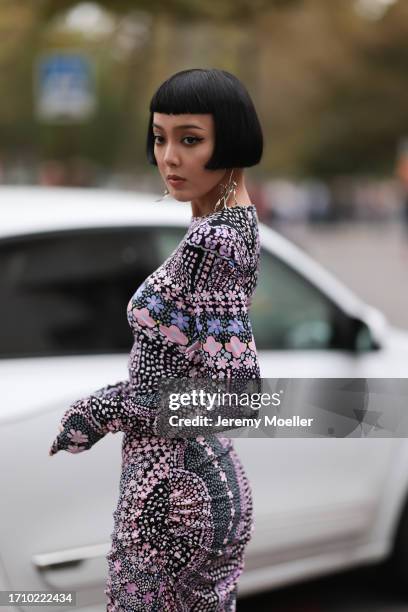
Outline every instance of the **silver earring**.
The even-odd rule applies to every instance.
[[[168,189],[167,188],[166,186],[164,193],[163,194],[160,198],[159,198],[154,201],[157,202],[161,201],[167,197],[170,193]]]
[[[233,173],[233,169],[231,172],[229,181],[227,185],[221,183],[221,186],[225,188],[224,194],[220,197],[216,204],[215,203],[214,211],[217,209],[221,202],[223,202],[223,207],[224,209],[228,208],[226,204],[231,193],[235,194],[234,195],[234,200],[236,205],[238,205],[236,198],[236,191],[237,185],[236,181],[232,180],[231,179]]]

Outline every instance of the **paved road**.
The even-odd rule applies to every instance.
[[[396,591],[395,586],[386,580],[384,567],[380,565],[370,567],[354,570],[293,586],[279,589],[251,598],[239,599],[237,603],[237,612],[408,612],[408,588],[406,597]]]
[[[368,303],[382,310],[392,324],[408,330],[408,230],[401,224],[394,222],[386,224],[354,224],[346,223],[338,225],[285,225],[275,229],[292,240],[314,258],[332,272],[351,289]]]

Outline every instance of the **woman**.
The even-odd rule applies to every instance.
[[[171,438],[158,435],[158,393],[160,379],[200,376],[204,379],[247,381],[260,378],[259,366],[248,310],[258,276],[259,240],[256,210],[245,188],[243,168],[257,164],[261,160],[263,143],[261,128],[252,102],[244,86],[230,73],[216,69],[194,69],[176,73],[160,86],[151,100],[147,142],[148,161],[157,166],[170,194],[179,202],[191,202],[192,216],[185,236],[170,257],[144,281],[129,301],[126,313],[135,338],[128,360],[129,379],[107,386],[74,403],[63,416],[59,434],[50,449],[51,456],[60,450],[76,453],[88,449],[108,432],[124,431],[119,502],[115,511],[111,550],[107,556],[109,571],[106,589],[108,612],[161,611],[232,611],[236,609],[237,584],[244,566],[244,552],[253,530],[252,494],[248,478],[234,449],[232,439],[212,434],[190,438]]]

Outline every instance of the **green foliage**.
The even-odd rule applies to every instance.
[[[74,0],[3,0],[0,15],[0,86],[3,94],[0,100],[0,157],[37,159],[86,157],[108,168],[147,169],[144,146],[150,96],[160,83],[175,71],[195,67],[219,67],[233,72],[245,83],[255,102],[265,132],[265,154],[259,171],[270,174],[304,175],[311,174],[327,177],[340,173],[388,173],[392,171],[399,139],[408,134],[408,82],[406,78],[408,63],[408,4],[400,1],[391,7],[380,21],[365,20],[353,10],[354,0],[227,0],[212,2],[205,0],[99,0],[97,4],[107,10],[112,22],[112,31],[98,35],[61,28],[61,23],[67,10],[79,4]],[[34,116],[33,70],[37,56],[46,50],[79,48],[94,61],[97,68],[98,109],[91,119],[79,125],[46,125]]]

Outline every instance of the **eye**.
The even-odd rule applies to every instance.
[[[187,136],[182,139],[182,141],[188,140],[189,142],[185,143],[189,146],[191,146],[200,141],[203,140],[202,138],[190,136]],[[164,138],[162,136],[157,134],[153,134],[154,143],[158,145],[163,144],[163,142],[156,139],[160,138]]]
[[[195,141],[193,142],[187,143],[189,146],[193,144],[202,140],[202,138],[195,137],[189,136],[187,136],[182,139],[184,140],[189,139]]]

